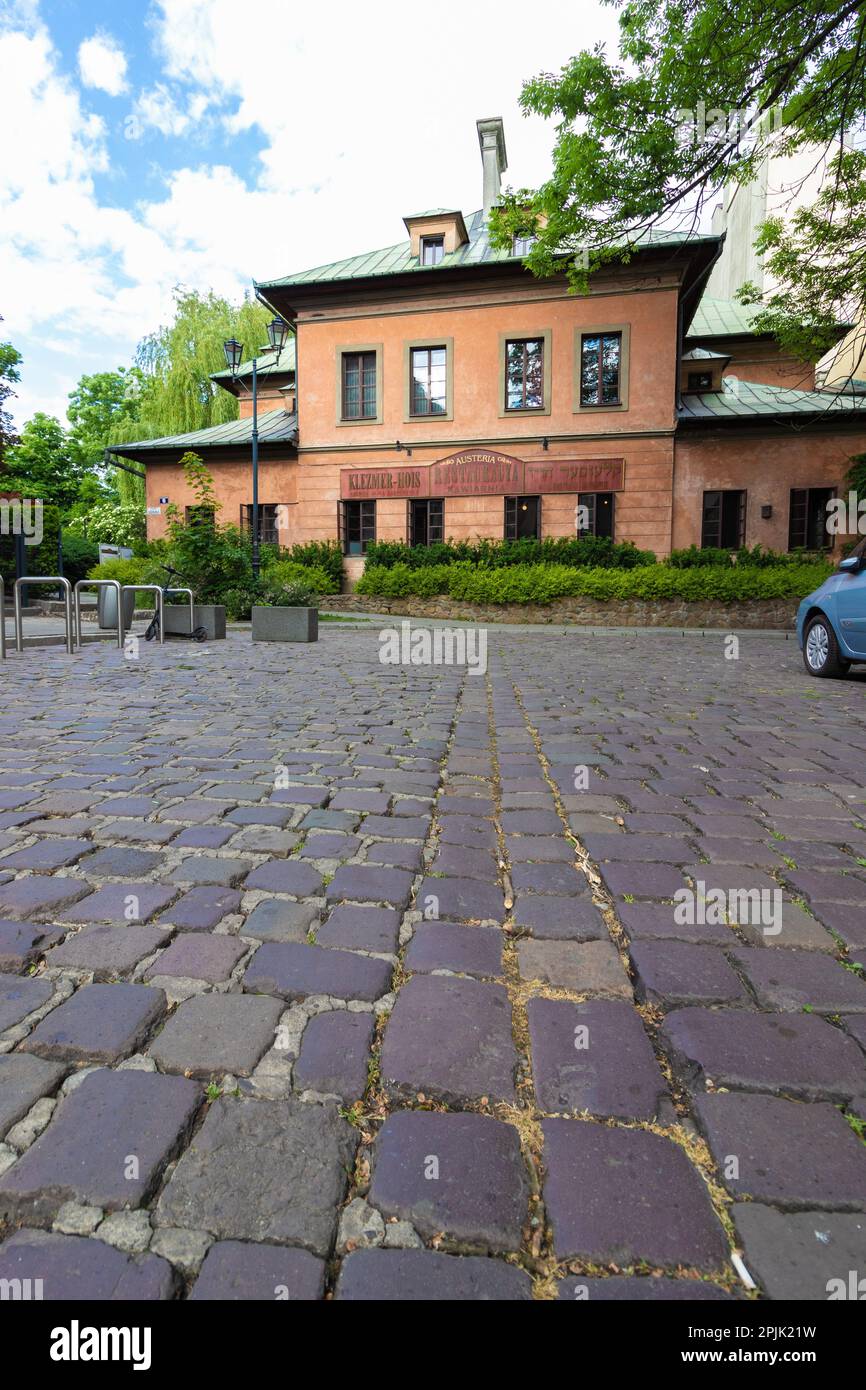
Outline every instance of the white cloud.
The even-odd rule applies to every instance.
[[[139,135],[148,130],[156,130],[164,136],[180,137],[188,133],[204,116],[209,103],[205,95],[197,95],[189,100],[187,111],[182,108],[183,93],[159,81],[151,88],[141,92],[135,102],[133,112],[134,134]]]
[[[55,399],[73,372],[96,371],[129,359],[138,341],[168,319],[176,284],[240,298],[253,278],[265,279],[403,239],[402,216],[429,206],[479,207],[482,171],[474,123],[477,116],[503,115],[511,167],[505,179],[514,186],[537,182],[547,171],[554,132],[544,121],[523,118],[518,101],[522,81],[539,70],[559,68],[573,50],[615,33],[616,16],[587,2],[577,15],[572,0],[545,0],[545,23],[527,26],[524,0],[475,0],[461,9],[459,25],[431,25],[424,8],[380,0],[366,17],[347,0],[307,8],[281,0],[257,0],[254,25],[239,22],[236,0],[161,0],[140,42],[154,41],[161,68],[131,103],[123,124],[148,133],[150,154],[158,161],[161,138],[189,140],[186,165],[167,176],[162,192],[126,207],[115,205],[122,180],[112,180],[112,204],[101,193],[105,173],[123,175],[124,141],[109,147],[109,131],[64,69],[33,0],[21,0],[0,19],[0,87],[15,124],[0,164],[0,331],[25,353],[25,374],[15,412],[20,423],[35,400]],[[126,81],[126,58],[113,40],[97,34],[81,45],[81,79],[106,91]],[[232,143],[251,136],[262,152],[238,172]],[[92,45],[117,59],[97,65]]]
[[[280,263],[272,262],[266,236],[258,238],[268,262],[254,272],[260,279],[401,239],[403,214],[430,206],[456,205],[472,212],[481,202],[480,160],[473,122],[479,117],[500,114],[505,118],[510,167],[505,180],[514,186],[537,183],[548,170],[554,130],[543,120],[524,117],[519,107],[521,84],[529,75],[561,66],[573,50],[616,33],[616,14],[585,3],[578,18],[572,0],[545,0],[543,24],[527,25],[524,0],[475,0],[461,9],[459,25],[430,23],[428,10],[396,0],[380,0],[366,13],[352,0],[331,0],[327,6],[303,7],[280,0],[257,0],[255,26],[238,25],[236,0],[158,0],[157,40],[168,78],[209,94],[212,104],[222,103],[228,133],[260,130],[267,141],[258,166],[249,172],[258,190],[273,194],[275,213],[288,195],[292,211],[284,232]],[[257,250],[254,234],[246,239],[251,254]],[[271,69],[268,56],[279,55]]]
[[[111,96],[120,96],[127,88],[126,78],[127,60],[122,48],[112,36],[102,33],[97,33],[80,44],[78,52],[78,63],[81,79],[84,86],[101,90]]]

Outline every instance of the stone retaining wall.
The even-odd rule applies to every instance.
[[[324,611],[388,614],[399,616],[508,624],[572,624],[578,626],[614,626],[743,629],[793,629],[798,603],[793,599],[756,600],[732,602],[713,600],[689,602],[682,600],[638,600],[603,601],[577,596],[560,598],[547,605],[531,604],[478,605],[454,600],[445,595],[428,598],[411,596],[399,599],[353,594],[322,596],[321,607]]]
[[[352,594],[322,596],[320,607],[324,611],[364,614],[368,613],[497,624],[564,624],[600,627],[668,627],[694,629],[754,629],[793,630],[798,602],[792,599],[754,600],[740,602],[665,600],[627,600],[606,602],[577,596],[558,599],[547,605],[528,604],[478,605],[453,600],[445,595],[428,598],[414,596],[398,599]],[[63,616],[63,604],[56,601],[42,601],[30,610]],[[96,621],[95,605],[82,611],[83,622]],[[152,617],[152,610],[136,610],[136,620]]]

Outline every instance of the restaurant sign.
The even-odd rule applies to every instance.
[[[560,460],[525,463],[524,494],[597,492],[620,491],[624,486],[624,459],[602,459]]]
[[[387,468],[377,467],[363,470],[342,470],[341,475],[341,499],[346,500],[360,500],[398,498],[429,498],[428,468]]]
[[[522,492],[524,465],[522,461],[500,453],[484,450],[465,450],[432,465],[429,470],[431,497],[477,496],[515,494]]]
[[[491,450],[467,449],[428,466],[391,468],[376,467],[363,470],[342,470],[341,475],[341,499],[348,500],[403,498],[475,497],[490,495],[523,495],[609,491],[620,491],[624,486],[624,459],[549,460],[528,462]]]

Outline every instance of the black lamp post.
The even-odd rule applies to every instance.
[[[258,433],[257,410],[257,376],[258,360],[255,356],[252,361],[252,566],[254,581],[258,581],[260,570],[260,540],[258,482]],[[268,351],[274,352],[278,357],[285,344],[288,328],[281,318],[276,317],[267,325]],[[227,366],[236,380],[243,355],[243,345],[234,338],[223,343]]]

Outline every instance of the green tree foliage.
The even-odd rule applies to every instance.
[[[139,508],[143,512],[145,505],[145,487],[143,478],[117,468],[104,466],[104,450],[126,427],[135,435],[139,402],[140,385],[137,372],[122,367],[117,370],[82,376],[69,398],[67,413],[70,426],[69,437],[72,456],[101,480],[100,499]],[[82,502],[96,499],[82,497]]]
[[[5,451],[16,439],[11,416],[5,407],[6,402],[14,395],[13,385],[20,380],[18,367],[22,360],[21,356],[11,343],[0,341],[0,475],[2,475],[5,465]]]
[[[129,547],[135,550],[142,548],[146,541],[146,515],[142,504],[128,504],[108,499],[99,501],[82,510],[76,509],[78,513],[70,521],[67,528],[68,533],[85,538],[91,542],[111,544]]]
[[[753,284],[744,285],[738,296],[743,302],[761,306],[754,320],[755,332],[772,332],[785,348],[807,361],[815,361],[838,342],[837,323],[859,320],[866,302],[866,153],[860,149],[840,152],[829,163],[828,178],[814,204],[797,209],[789,218],[774,216],[763,223],[755,243],[759,256],[777,287],[764,294]],[[861,353],[866,346],[862,326],[853,341]]]
[[[227,589],[248,589],[252,583],[251,544],[239,527],[220,524],[219,515],[221,508],[216,496],[212,477],[200,456],[189,450],[180,461],[186,481],[196,499],[188,521],[175,504],[167,506],[169,562],[194,590],[200,603],[221,602],[220,595]]]
[[[758,174],[768,149],[791,155],[817,146],[830,157],[840,154],[842,131],[862,130],[866,95],[866,14],[861,0],[710,0],[611,0],[620,9],[618,58],[609,58],[601,46],[577,53],[557,74],[542,74],[524,84],[521,100],[524,111],[556,121],[552,176],[540,189],[509,191],[493,221],[493,241],[504,248],[516,232],[538,232],[526,264],[545,276],[566,264],[575,289],[585,289],[589,272],[608,260],[628,261],[636,245],[659,233],[694,231],[702,211],[728,182],[748,183]],[[866,299],[861,214],[865,203],[862,155],[841,154],[834,167],[833,190],[810,218],[797,219],[787,235],[776,226],[765,231],[760,244],[786,278],[777,297],[766,306],[775,330],[784,331],[793,318],[815,323],[815,334],[799,348],[813,357],[826,346],[828,323],[838,311],[839,285],[847,273],[837,256],[856,271],[851,291],[861,307]],[[842,202],[837,234],[828,238],[828,217],[834,197]],[[794,313],[781,313],[783,296],[793,295]]]
[[[69,507],[77,498],[86,469],[72,454],[68,438],[62,424],[54,417],[38,411],[23,427],[18,442],[6,452],[4,485],[23,494],[63,508]]]
[[[846,484],[848,488],[856,493],[859,501],[866,498],[866,453],[853,456],[850,460],[850,466],[846,478]]]
[[[146,486],[144,476],[138,472],[133,472],[129,469],[115,466],[113,470],[114,474],[113,482],[121,505],[138,508],[143,514],[146,503]]]
[[[117,443],[191,431],[234,420],[238,415],[237,399],[210,380],[212,374],[225,368],[224,341],[233,337],[242,342],[250,357],[266,342],[266,326],[270,316],[258,302],[246,301],[239,307],[212,293],[204,294],[179,288],[175,294],[176,312],[172,323],[141,341],[131,375],[135,393],[136,409],[132,418],[118,418],[113,424],[110,442]]]
[[[74,456],[91,469],[102,465],[104,449],[117,435],[117,431],[125,421],[135,422],[137,418],[139,387],[137,377],[125,368],[82,376],[70,396],[67,412],[70,447]]]
[[[74,457],[85,461],[90,468],[101,470],[105,446],[187,432],[238,418],[237,399],[210,380],[211,374],[225,367],[223,342],[236,336],[252,356],[266,340],[267,311],[258,303],[247,301],[236,307],[220,296],[178,288],[175,293],[174,320],[140,342],[133,366],[82,377],[69,399],[70,442]],[[124,507],[145,509],[145,480],[132,471],[111,465],[103,479],[115,502]]]

